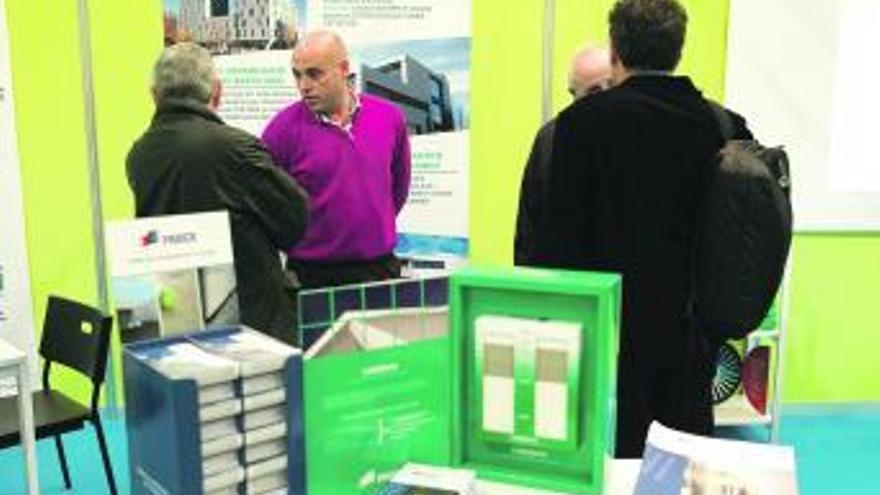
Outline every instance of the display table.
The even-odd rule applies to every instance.
[[[25,471],[27,479],[28,493],[32,495],[39,495],[37,467],[36,460],[33,410],[30,389],[30,381],[28,375],[28,366],[26,356],[22,351],[0,338],[0,380],[10,377],[17,377],[20,430],[25,461]]]
[[[612,460],[609,471],[609,475],[603,495],[631,495],[634,490],[642,460],[634,460]],[[477,486],[477,495],[560,495],[556,492],[540,490],[534,488],[514,486],[479,480]]]

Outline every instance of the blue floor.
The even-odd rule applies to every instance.
[[[782,444],[794,446],[797,463],[797,474],[801,495],[880,495],[880,404],[836,405],[790,405],[783,408],[780,436]],[[729,429],[721,432],[721,436],[762,441],[767,438],[767,429],[759,427]]]
[[[37,456],[40,490],[42,495],[59,494],[96,495],[110,493],[105,478],[95,431],[90,425],[83,430],[63,435],[63,439],[73,490],[65,490],[60,466],[54,442],[51,437],[37,442]],[[127,456],[127,445],[124,420],[107,418],[103,422],[115,476],[120,495],[129,493],[129,482]],[[0,495],[22,495],[26,493],[25,485],[23,451],[19,446],[0,451]]]
[[[782,444],[795,446],[800,490],[801,495],[880,495],[880,404],[859,405],[788,406],[784,410],[781,430]],[[64,436],[74,489],[65,492],[54,444],[51,440],[38,441],[38,459],[41,491],[44,495],[63,494],[98,495],[108,493],[94,432],[90,427],[84,431]],[[124,424],[122,420],[110,420],[104,422],[120,493],[129,494],[129,482]],[[21,448],[10,448],[0,451],[0,495],[17,495],[25,493]],[[725,436],[749,439],[767,438],[764,428],[740,428],[723,432]]]

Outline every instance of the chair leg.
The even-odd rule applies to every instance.
[[[96,414],[93,421],[98,438],[99,445],[102,457],[103,465],[109,488],[112,495],[117,495],[117,490],[109,455],[100,418]]]
[[[65,489],[69,490],[72,486],[70,478],[69,471],[61,435],[57,433],[54,437],[55,444],[59,459],[60,464],[62,471]]]

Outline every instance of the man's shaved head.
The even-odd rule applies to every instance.
[[[579,50],[573,59],[569,75],[569,91],[573,98],[577,99],[605,89],[610,85],[612,69],[610,51],[605,47],[589,46]]]
[[[344,41],[337,33],[327,30],[315,30],[304,35],[297,43],[292,56],[292,67],[299,91],[308,107],[316,113],[333,114],[341,111],[347,105],[349,65],[348,54]]]
[[[312,55],[320,55],[336,62],[348,59],[347,49],[343,39],[335,32],[328,30],[316,30],[307,33],[298,41],[293,53],[294,61],[299,56],[307,54]]]

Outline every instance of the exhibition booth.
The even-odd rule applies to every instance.
[[[678,73],[690,76],[704,95],[736,110],[763,144],[784,146],[791,164],[794,235],[782,283],[762,323],[720,343],[711,392],[716,438],[698,437],[652,424],[642,460],[614,456],[621,328],[627,282],[617,273],[512,267],[517,207],[523,170],[538,129],[572,101],[566,92],[570,58],[584,44],[607,44],[609,0],[500,1],[496,0],[72,0],[60,2],[0,1],[0,493],[262,494],[377,495],[432,493],[457,495],[712,493],[874,493],[879,485],[871,478],[880,432],[880,368],[873,352],[880,345],[873,305],[880,288],[880,175],[873,165],[872,118],[880,106],[871,96],[880,71],[869,49],[880,41],[880,7],[870,0],[681,1],[688,13],[688,31]],[[259,137],[274,114],[301,97],[289,63],[296,36],[320,27],[336,30],[347,42],[355,91],[390,100],[403,114],[411,148],[412,175],[407,202],[397,217],[396,254],[403,262],[402,278],[298,291],[296,324],[285,344],[241,323],[230,217],[225,211],[135,219],[125,157],[152,119],[151,72],[159,52],[172,40],[194,40],[209,50],[224,86],[219,115],[227,123]]]

